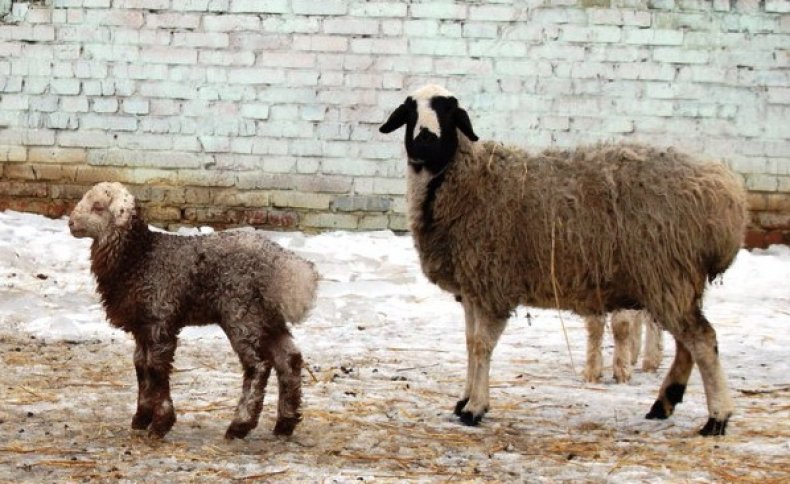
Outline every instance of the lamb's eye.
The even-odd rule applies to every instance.
[[[99,203],[97,202],[95,203],[94,203],[91,210],[92,210],[93,212],[100,213],[104,211],[104,207]]]

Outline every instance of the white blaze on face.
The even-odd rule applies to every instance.
[[[417,89],[411,96],[417,104],[417,120],[413,134],[415,138],[420,132],[423,127],[438,137],[441,137],[441,129],[437,114],[431,106],[431,100],[435,97],[449,97],[453,95],[444,88],[438,85],[430,84]]]

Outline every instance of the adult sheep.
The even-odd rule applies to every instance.
[[[636,144],[602,144],[569,150],[551,149],[537,154],[491,141],[479,143],[468,115],[449,91],[439,86],[428,85],[415,91],[393,112],[379,130],[386,134],[406,125],[405,146],[408,158],[407,201],[410,225],[424,274],[435,284],[460,297],[465,311],[468,359],[466,388],[455,409],[464,424],[477,424],[489,406],[489,369],[491,353],[510,315],[519,304],[571,310],[583,316],[600,315],[619,309],[644,309],[676,339],[676,357],[646,418],[667,418],[682,398],[694,361],[701,371],[710,417],[700,431],[701,435],[723,435],[734,408],[719,360],[716,333],[702,313],[701,302],[706,283],[728,268],[740,248],[746,217],[745,193],[736,177],[720,162],[700,162],[673,149],[662,149]]]
[[[69,227],[74,237],[92,237],[91,266],[110,323],[133,335],[136,342],[134,361],[139,388],[137,410],[132,420],[132,429],[148,429],[151,436],[163,437],[175,423],[176,417],[170,393],[169,380],[179,331],[185,326],[217,323],[227,335],[243,366],[243,392],[233,419],[225,434],[225,438],[242,438],[257,425],[272,365],[277,373],[279,392],[275,434],[290,435],[300,420],[302,358],[285,322],[298,323],[304,319],[314,303],[318,276],[312,264],[283,249],[260,234],[239,231],[189,237],[151,231],[138,214],[134,198],[120,183],[98,183],[85,194],[70,216]]]

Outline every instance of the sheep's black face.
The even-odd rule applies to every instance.
[[[432,173],[440,172],[452,161],[458,146],[458,129],[470,140],[475,141],[479,138],[474,133],[466,111],[459,107],[456,98],[438,86],[426,86],[407,98],[402,105],[397,108],[380,128],[381,133],[389,133],[406,124],[405,143],[410,165],[418,172],[424,167]]]

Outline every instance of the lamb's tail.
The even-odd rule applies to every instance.
[[[274,288],[276,292],[280,310],[286,321],[296,325],[306,319],[316,300],[316,292],[319,276],[312,263],[296,256],[289,256],[280,259],[274,277]]]

